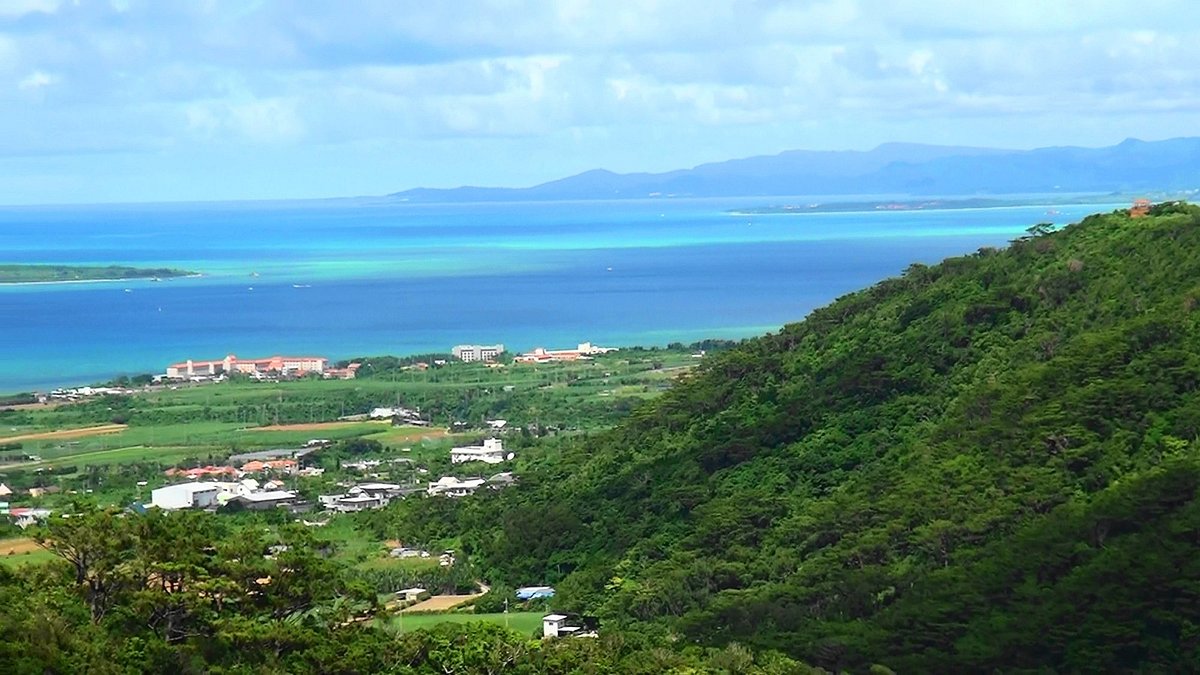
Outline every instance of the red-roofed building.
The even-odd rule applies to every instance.
[[[196,377],[213,377],[236,372],[254,376],[269,374],[274,374],[287,376],[310,373],[324,373],[329,359],[324,357],[302,356],[275,356],[258,359],[241,359],[231,354],[220,360],[189,360],[169,365],[166,370],[166,377],[173,379],[188,379]]]
[[[297,469],[298,465],[297,461],[292,459],[281,459],[279,460],[270,460],[266,461],[252,460],[241,467],[241,473],[255,473],[269,471],[279,471],[289,473],[293,472]]]
[[[350,363],[344,368],[333,368],[327,367],[322,372],[323,377],[327,379],[341,379],[346,380],[351,379],[355,379],[357,372],[362,364],[358,363]]]
[[[210,476],[223,476],[236,477],[238,472],[233,467],[208,465],[208,466],[183,469],[172,468],[165,471],[165,475],[172,477],[182,476],[192,479],[198,479]]]

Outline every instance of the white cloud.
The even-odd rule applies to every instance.
[[[3,0],[0,4],[0,18],[14,18],[36,13],[48,14],[56,12],[61,4],[61,0]]]
[[[1191,0],[1092,0],[1082,3],[1047,3],[1042,0],[970,3],[953,0],[537,0],[466,0],[456,3],[374,0],[306,4],[209,0],[203,2],[0,0],[0,126],[25,129],[20,141],[0,142],[0,154],[145,147],[204,153],[211,146],[303,150],[331,146],[349,148],[500,141],[531,152],[551,139],[589,139],[594,157],[564,152],[562,160],[594,165],[600,157],[687,164],[700,159],[697,140],[720,134],[722,148],[735,148],[738,138],[776,139],[745,148],[863,147],[885,140],[937,141],[951,130],[1020,147],[1047,138],[1050,116],[1073,114],[1081,123],[1061,125],[1062,143],[1129,136],[1160,137],[1159,120],[1196,108],[1200,92],[1200,60],[1191,46],[1200,41],[1200,28],[1179,19],[1191,9]],[[494,168],[461,160],[465,171],[492,170],[502,183],[525,152],[518,150]],[[21,108],[37,104],[38,116]]]
[[[61,79],[59,76],[38,70],[35,70],[19,81],[17,85],[18,89],[23,90],[39,90],[57,84]]]
[[[306,127],[299,110],[298,101],[281,98],[230,101],[206,101],[190,103],[182,110],[187,130],[210,140],[242,140],[254,143],[270,143],[293,142],[303,137]],[[237,138],[229,139],[227,134],[233,134]]]

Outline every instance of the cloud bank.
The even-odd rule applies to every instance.
[[[864,149],[889,140],[1020,147],[1054,144],[1109,144],[1130,135],[1151,139],[1194,134],[1200,108],[1200,26],[1183,19],[1193,11],[1187,0],[1093,1],[822,0],[802,3],[761,0],[612,0],[405,2],[361,0],[334,3],[212,0],[175,4],[150,0],[6,0],[0,3],[0,126],[0,203],[295,197],[379,193],[419,185],[524,185],[597,166],[622,171],[666,169],[791,148]]]

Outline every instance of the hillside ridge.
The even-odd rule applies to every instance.
[[[706,163],[690,168],[657,173],[617,173],[599,168],[529,187],[513,188],[467,186],[447,189],[417,188],[391,194],[389,198],[421,202],[462,202],[636,199],[679,197],[732,197],[822,195],[901,195],[928,196],[1095,193],[1142,191],[1182,191],[1200,189],[1200,138],[1189,137],[1147,142],[1132,138],[1102,149],[1065,146],[1020,150],[899,143],[884,143],[868,151],[820,151],[790,150],[775,154]]]

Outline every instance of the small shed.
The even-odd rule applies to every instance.
[[[560,637],[570,618],[568,615],[560,614],[548,614],[543,617],[543,638],[555,638]]]
[[[415,587],[413,588],[403,589],[395,592],[396,597],[403,602],[418,601],[429,595],[428,591],[423,588]]]

